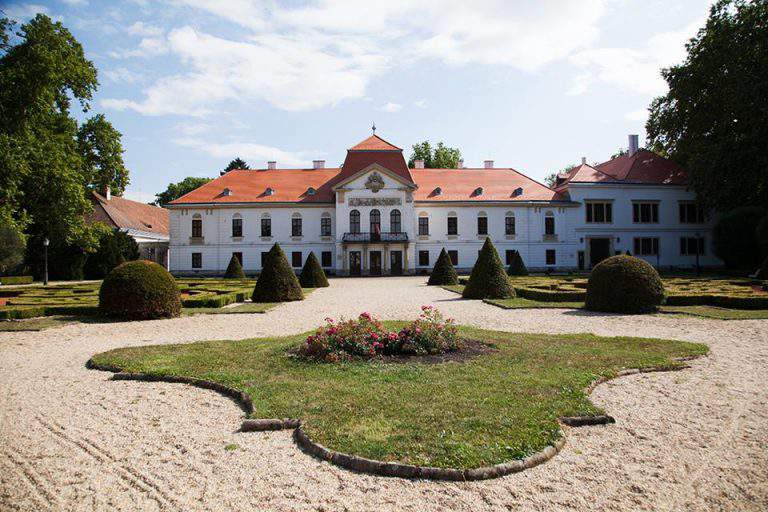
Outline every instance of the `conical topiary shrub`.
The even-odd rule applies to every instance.
[[[238,258],[233,254],[231,258],[225,273],[224,277],[228,279],[245,279],[246,277],[243,269]]]
[[[329,285],[326,275],[316,257],[315,256],[314,252],[311,251],[302,269],[299,281],[302,288],[311,288],[328,287]]]
[[[473,268],[468,282],[463,291],[463,297],[475,299],[493,298],[497,299],[515,297],[515,292],[510,283],[506,272],[497,252],[490,239],[487,237]]]
[[[528,276],[528,271],[522,259],[522,258],[517,250],[513,250],[512,259],[509,266],[507,271],[508,275],[513,276]]]
[[[278,244],[274,244],[267,257],[253,291],[252,296],[253,302],[281,302],[303,300],[303,293],[298,280],[284,253]]]
[[[458,276],[452,264],[450,257],[444,247],[443,248],[436,262],[428,281],[427,285],[458,285]]]

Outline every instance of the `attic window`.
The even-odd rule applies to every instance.
[[[515,189],[514,190],[512,193],[512,197],[517,197],[522,195],[523,194],[523,190],[522,187],[519,187]]]
[[[483,194],[483,187],[478,187],[473,191],[472,196],[479,196]]]
[[[273,188],[269,187],[265,189],[264,195],[267,196],[271,196],[273,195],[275,191]]]
[[[433,190],[432,195],[434,196],[438,196],[442,195],[442,191],[441,187],[437,187]]]
[[[316,194],[316,189],[312,187],[309,187],[307,190],[306,195],[313,196]]]
[[[231,196],[232,194],[232,190],[229,188],[224,188],[222,192],[222,195],[225,196]]]

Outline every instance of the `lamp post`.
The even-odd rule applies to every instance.
[[[49,239],[45,238],[43,241],[44,251],[44,270],[43,283],[46,287],[48,284],[48,253]]]
[[[700,254],[701,242],[701,238],[699,233],[696,233],[696,245],[695,249],[696,259],[696,273],[697,277],[700,276]]]

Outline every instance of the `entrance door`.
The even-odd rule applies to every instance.
[[[361,251],[350,251],[349,256],[350,260],[349,261],[350,275],[356,276],[360,276],[362,272],[361,257]]]
[[[370,254],[370,275],[382,275],[382,258],[381,251],[372,251],[368,254]]]
[[[590,247],[590,266],[593,267],[601,261],[609,257],[610,255],[610,238],[590,238],[589,241]]]
[[[390,251],[390,270],[392,275],[402,275],[402,251]]]

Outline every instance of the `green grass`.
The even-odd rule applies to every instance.
[[[50,328],[59,327],[76,322],[79,319],[69,316],[53,316],[49,317],[45,317],[17,320],[0,321],[0,332],[38,331],[46,330]]]
[[[614,376],[621,368],[677,366],[673,358],[706,354],[706,345],[654,339],[622,337],[606,338],[589,334],[569,335],[513,334],[460,327],[461,335],[496,345],[497,351],[465,361],[436,364],[390,364],[363,362],[336,364],[302,362],[288,356],[285,352],[303,341],[305,335],[288,337],[125,348],[98,354],[93,358],[96,363],[145,374],[187,376],[218,382],[248,393],[253,400],[255,418],[298,418],[309,437],[331,449],[379,460],[440,467],[471,468],[523,458],[551,444],[561,435],[557,418],[564,416],[601,414],[584,393],[585,387],[600,376]],[[402,323],[388,323],[390,328],[398,328]]]
[[[689,315],[715,319],[728,320],[761,319],[768,319],[768,310],[745,310],[729,309],[710,306],[662,306],[661,313],[667,313]]]
[[[562,302],[540,301],[532,300],[519,297],[509,299],[485,299],[484,302],[506,309],[522,309],[527,308],[531,309],[544,308],[559,308],[580,309],[584,307],[584,302]]]

